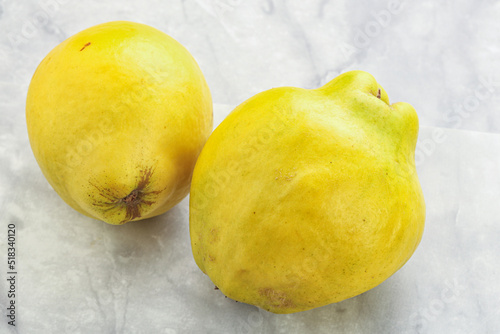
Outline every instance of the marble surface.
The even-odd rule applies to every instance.
[[[0,333],[444,333],[500,333],[500,205],[500,96],[499,29],[500,1],[461,1],[447,2],[398,0],[376,1],[288,1],[196,0],[174,1],[146,0],[141,2],[53,0],[0,1],[0,287]],[[427,226],[421,243],[415,255],[401,270],[375,289],[343,302],[292,315],[275,315],[225,298],[199,270],[192,259],[188,230],[188,198],[165,215],[142,222],[115,227],[84,217],[67,206],[49,186],[37,166],[28,143],[24,113],[26,91],[36,66],[53,47],[73,34],[92,25],[118,19],[147,23],[173,36],[190,50],[202,68],[214,97],[216,122],[220,122],[234,106],[256,93],[276,86],[318,87],[346,70],[361,69],[373,74],[389,94],[392,102],[403,101],[413,104],[420,116],[421,130],[416,155],[419,174],[427,204]],[[18,272],[16,293],[17,327],[7,325],[7,225],[16,224]]]

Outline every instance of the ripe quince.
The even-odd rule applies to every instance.
[[[32,150],[45,177],[65,202],[82,214],[114,225],[156,216],[170,209],[188,194],[193,169],[197,158],[212,129],[212,104],[211,95],[201,70],[192,56],[182,45],[164,33],[147,25],[123,21],[117,21],[97,25],[72,36],[53,49],[42,61],[35,72],[29,87],[26,107],[27,127]]]
[[[276,88],[260,93],[241,104],[218,126],[205,145],[195,166],[190,195],[190,232],[193,255],[198,266],[227,297],[276,313],[294,313],[341,301],[360,294],[380,284],[404,265],[412,255],[420,242],[424,228],[425,204],[415,166],[414,155],[418,133],[418,119],[414,108],[406,103],[390,104],[387,93],[370,74],[359,70],[342,74],[319,89],[305,89],[289,87]]]

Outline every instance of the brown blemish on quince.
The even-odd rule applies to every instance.
[[[279,291],[277,291],[272,288],[263,288],[258,291],[261,296],[265,297],[269,301],[271,306],[273,307],[282,308],[290,308],[294,307],[294,303],[287,297],[286,293]]]
[[[210,235],[209,242],[212,244],[217,243],[219,239],[217,230],[216,228],[212,228],[210,231]]]
[[[85,44],[80,50],[81,51],[82,51],[87,47],[91,45],[91,42],[89,42]]]

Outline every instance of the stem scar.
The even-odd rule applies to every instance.
[[[111,187],[103,187],[93,183],[94,182],[89,182],[91,186],[97,189],[100,196],[106,200],[94,200],[93,205],[102,211],[105,212],[112,210],[123,210],[126,218],[120,223],[122,224],[135,219],[141,218],[143,209],[156,203],[158,195],[166,189],[156,190],[151,190],[151,177],[155,169],[151,168],[141,169],[137,184],[131,192],[124,197],[119,196],[116,190]]]

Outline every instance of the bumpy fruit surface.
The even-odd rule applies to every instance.
[[[390,104],[386,92],[369,73],[353,71],[339,76],[321,88],[311,90],[287,87],[273,89],[260,93],[238,106],[213,133],[202,151],[194,171],[190,199],[190,233],[194,258],[200,268],[225,295],[235,300],[255,305],[274,313],[294,313],[337,302],[360,294],[378,285],[398,270],[411,257],[420,241],[424,229],[425,205],[414,162],[414,154],[418,132],[418,120],[415,110],[407,103]]]
[[[114,225],[159,215],[171,208],[187,195],[195,162],[212,129],[212,105],[211,96],[202,72],[192,56],[181,44],[162,32],[146,25],[129,22],[119,21],[94,26],[67,39],[51,51],[39,65],[31,81],[27,98],[26,112],[28,132],[33,153],[44,175],[55,190],[74,209],[88,216]]]

